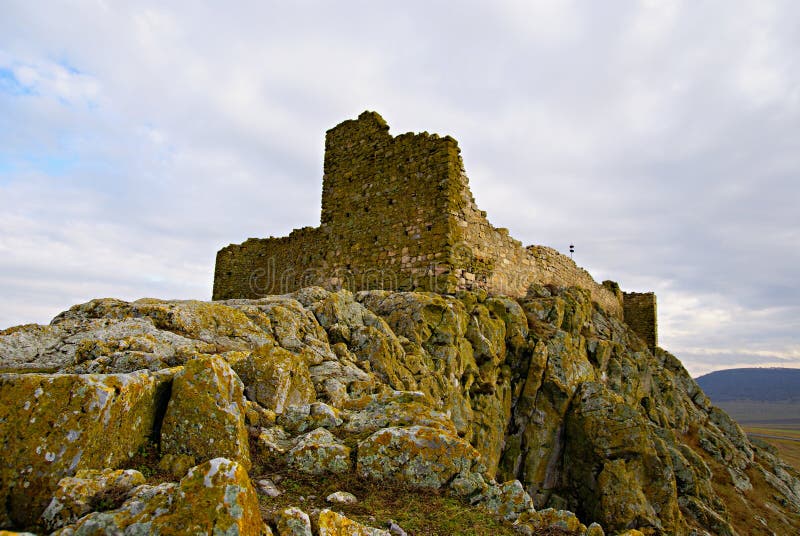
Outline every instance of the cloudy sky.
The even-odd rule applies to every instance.
[[[325,130],[368,109],[380,112],[396,133],[424,130],[458,138],[475,197],[495,225],[505,227],[526,244],[545,244],[563,251],[576,244],[575,260],[599,280],[614,279],[625,289],[658,293],[661,345],[679,356],[693,374],[738,366],[800,366],[800,192],[800,5],[794,0],[625,1],[349,2],[161,2],[0,0],[0,328],[27,322],[45,323],[62,309],[98,296],[210,299],[215,251],[250,237],[281,236],[298,227],[318,225]]]

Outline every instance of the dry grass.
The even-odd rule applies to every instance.
[[[398,483],[374,482],[358,478],[355,474],[312,476],[289,471],[284,468],[273,467],[271,471],[255,477],[274,480],[283,494],[275,498],[260,497],[263,517],[269,522],[274,519],[276,512],[289,506],[296,506],[308,513],[326,508],[330,508],[369,526],[383,528],[390,519],[396,522],[411,536],[518,536],[511,523],[503,521],[457,498],[440,492],[415,489]],[[346,491],[355,495],[359,502],[353,505],[327,504],[325,498],[335,491]],[[536,532],[534,536],[578,536],[557,528],[547,528]]]
[[[694,451],[702,457],[712,471],[712,487],[727,509],[729,521],[738,532],[750,536],[772,536],[776,534],[800,534],[800,517],[792,514],[784,515],[776,510],[776,504],[780,504],[782,499],[771,485],[767,483],[759,471],[753,467],[747,470],[747,475],[753,486],[752,491],[740,492],[732,483],[726,467],[714,459],[700,447],[697,441],[696,432],[693,430],[684,437],[685,442],[692,447]],[[769,528],[763,526],[757,518],[762,518],[768,523]]]
[[[752,426],[742,426],[746,433],[753,434],[761,440],[766,442],[775,447],[778,451],[778,456],[784,461],[800,471],[800,430],[781,427],[769,427],[764,425]],[[792,439],[777,439],[779,437]],[[765,436],[774,436],[772,437],[763,437]]]
[[[441,536],[457,534],[468,536],[509,536],[517,534],[510,523],[504,522],[453,497],[433,491],[424,491],[401,485],[363,480],[352,474],[340,475],[312,476],[284,470],[278,470],[259,476],[274,480],[283,494],[275,498],[261,497],[262,513],[267,521],[274,519],[276,512],[289,506],[296,506],[307,512],[329,508],[339,511],[348,517],[370,526],[383,528],[390,519],[395,521],[411,536]],[[333,505],[326,503],[325,498],[335,491],[346,491],[355,495],[360,502],[352,505]]]

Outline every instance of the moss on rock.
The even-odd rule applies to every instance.
[[[219,457],[227,457],[237,461],[249,470],[250,464],[248,433],[245,422],[246,407],[243,384],[227,363],[219,357],[203,357],[188,361],[183,369],[175,375],[171,395],[161,429],[161,454],[183,454],[193,456],[198,462]]]
[[[460,473],[481,472],[480,455],[469,443],[457,437],[437,429],[417,426],[407,428],[395,427],[380,430],[358,444],[357,457],[357,472],[362,477],[376,479],[396,478],[414,486],[437,489],[443,486]]]
[[[190,534],[258,536],[272,534],[261,518],[256,493],[243,466],[237,462],[221,458],[215,458],[191,469],[179,484],[167,483],[156,486],[144,485],[133,490],[130,496],[118,509],[90,514],[53,534],[59,536],[73,536],[83,534],[177,535]]]
[[[61,478],[74,475],[80,469],[113,468],[125,463],[153,434],[158,412],[165,402],[162,398],[171,378],[171,372],[154,373],[146,372],[103,375],[23,374],[0,374],[0,443],[5,448],[0,463],[0,506],[0,526],[15,523],[26,527],[37,521]]]

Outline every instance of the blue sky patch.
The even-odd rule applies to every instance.
[[[36,94],[32,87],[26,86],[18,80],[11,69],[7,68],[0,68],[0,92],[1,92],[17,96],[31,95]]]
[[[62,67],[68,72],[72,75],[80,75],[85,74],[67,60],[63,58],[55,62]]]
[[[52,154],[50,155],[26,155],[21,157],[13,158],[0,156],[0,177],[10,175],[24,171],[35,171],[50,176],[57,176],[62,175],[68,172],[78,165],[79,160],[76,156],[60,154]]]
[[[51,155],[45,155],[27,159],[31,166],[39,171],[48,175],[59,175],[64,173],[74,166],[77,162],[77,158],[69,156]]]

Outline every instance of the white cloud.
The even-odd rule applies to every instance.
[[[523,43],[532,43],[549,48],[568,44],[579,37],[583,28],[583,19],[575,2],[571,0],[510,0],[506,2],[498,2],[495,7],[506,23]]]

